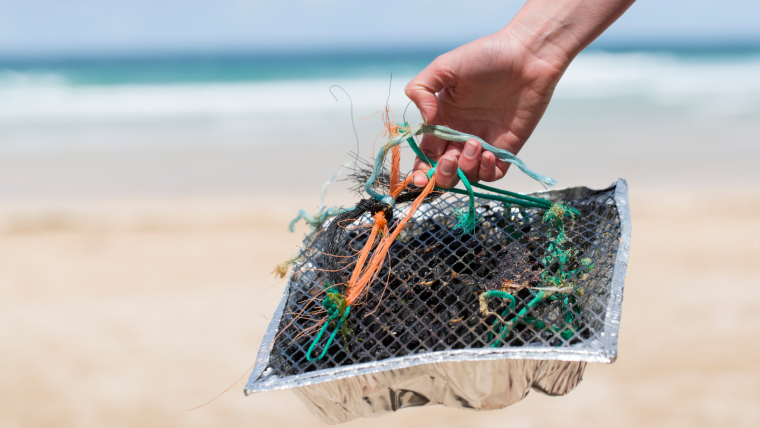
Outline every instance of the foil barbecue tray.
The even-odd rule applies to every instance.
[[[421,207],[388,252],[390,259],[370,287],[365,303],[352,312],[323,359],[306,359],[306,353],[325,315],[316,297],[323,290],[322,257],[328,257],[314,248],[303,251],[265,335],[254,368],[245,389],[245,394],[291,388],[321,422],[340,423],[359,417],[373,417],[405,407],[439,404],[447,406],[483,410],[503,408],[524,398],[531,389],[551,395],[565,395],[580,382],[587,362],[610,363],[616,359],[618,334],[631,231],[627,184],[621,179],[602,191],[581,187],[544,191],[532,195],[577,208],[582,215],[564,225],[568,241],[588,263],[573,271],[574,305],[560,299],[543,301],[529,311],[530,322],[517,323],[507,336],[500,336],[495,314],[510,310],[496,298],[489,303],[490,316],[484,316],[479,294],[515,281],[531,282],[544,268],[552,231],[542,220],[543,210],[478,200],[479,225],[472,235],[453,230],[452,212],[467,205],[467,197],[449,194]],[[525,308],[534,293],[527,287],[515,292],[516,309]],[[354,240],[361,241],[363,234],[354,230]]]

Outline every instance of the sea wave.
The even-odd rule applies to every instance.
[[[655,99],[675,99],[679,97],[752,95],[757,96],[760,92],[760,56],[752,55],[741,57],[715,57],[681,56],[664,53],[629,53],[621,54],[599,53],[590,53],[577,58],[566,73],[557,90],[557,95],[567,99],[580,98],[604,98],[629,96],[648,97]]]
[[[348,99],[339,89],[334,89],[335,99],[328,90],[332,84],[341,84],[352,97],[356,120],[376,113],[388,100],[399,121],[408,101],[403,93],[403,85],[412,78],[411,74],[394,77],[389,99],[388,77],[357,77],[229,82],[96,85],[72,84],[65,75],[49,71],[25,72],[0,69],[0,150],[76,146],[94,147],[117,146],[133,147],[149,140],[151,146],[194,144],[200,141],[225,141],[224,133],[236,135],[235,139],[253,144],[286,128],[292,132],[314,133],[347,128]],[[603,104],[612,99],[639,103],[678,105],[689,111],[713,115],[742,115],[760,111],[760,56],[728,57],[689,57],[658,53],[596,53],[582,54],[569,68],[556,90],[555,97],[564,108],[573,108],[573,100],[589,100]],[[410,106],[407,119],[412,123],[420,120],[417,110]]]

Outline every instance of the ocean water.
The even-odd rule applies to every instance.
[[[19,61],[0,60],[0,194],[75,192],[91,188],[106,194],[121,186],[126,189],[139,185],[146,189],[255,187],[270,178],[300,186],[324,180],[355,150],[369,158],[382,126],[378,112],[388,100],[396,121],[421,122],[419,114],[402,93],[406,83],[435,58],[435,53],[404,54],[320,55],[293,57],[228,56],[224,57],[120,58]],[[760,154],[760,52],[735,50],[729,53],[632,50],[621,52],[590,51],[579,55],[560,82],[547,113],[520,156],[534,169],[559,179],[561,185],[605,185],[620,176],[649,183],[760,183],[757,161]],[[524,191],[537,186],[516,174],[510,174],[508,186]],[[351,122],[351,105],[346,94],[331,85],[339,85],[351,95],[358,146]]]
[[[325,132],[337,133],[341,139],[351,128],[347,98],[339,89],[333,89],[338,102],[327,89],[338,83],[351,95],[357,125],[366,140],[378,123],[358,120],[382,108],[389,94],[391,75],[390,104],[399,121],[408,102],[403,93],[403,86],[436,56],[430,53],[400,55],[379,54],[288,57],[202,57],[21,61],[0,61],[0,151],[42,151],[140,149],[202,146],[271,144],[272,139],[290,140],[317,133],[323,141]],[[752,51],[727,55],[637,51],[612,53],[599,51],[581,54],[566,73],[555,93],[553,108],[577,110],[578,102],[590,109],[611,104],[625,104],[645,117],[648,110],[664,109],[700,120],[757,116],[760,111],[760,54]],[[406,113],[412,123],[420,119],[413,106]]]

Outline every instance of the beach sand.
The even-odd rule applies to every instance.
[[[96,198],[30,198],[4,204],[0,212],[0,367],[0,427],[163,427],[182,410],[207,402],[241,377],[253,363],[261,338],[285,285],[269,272],[295,250],[305,229],[289,235],[286,221],[316,193],[261,192],[236,195]],[[533,392],[524,401],[501,411],[477,412],[440,407],[408,409],[376,419],[359,419],[344,426],[459,426],[576,427],[647,426],[658,427],[757,426],[760,416],[760,284],[755,267],[760,256],[760,185],[723,191],[631,185],[633,240],[625,292],[618,358],[612,365],[589,364],[583,382],[566,397],[549,397]],[[290,391],[279,391],[244,397],[242,379],[212,404],[177,416],[173,427],[299,427],[320,425]],[[337,191],[332,202],[349,202],[349,195]]]

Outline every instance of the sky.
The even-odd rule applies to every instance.
[[[296,51],[385,50],[454,47],[495,31],[507,24],[523,2],[508,0],[440,0],[388,0],[381,2],[358,0],[289,0],[271,1],[215,0],[0,0],[0,55],[26,55],[111,54],[172,51],[191,52],[229,50],[289,52]],[[760,0],[640,0],[600,38],[597,45],[670,45],[733,44],[760,45]]]

